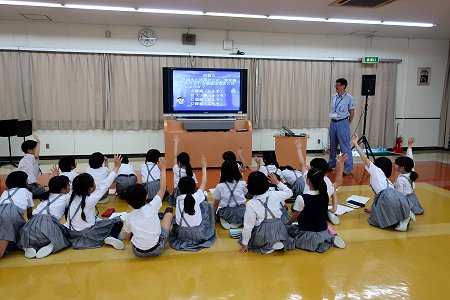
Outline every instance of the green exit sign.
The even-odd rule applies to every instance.
[[[378,63],[379,61],[379,57],[373,56],[366,56],[365,58],[364,56],[362,62],[365,63]]]

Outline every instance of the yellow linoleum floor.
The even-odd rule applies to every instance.
[[[361,208],[341,216],[341,224],[334,227],[347,244],[346,249],[333,248],[322,254],[296,250],[265,255],[254,253],[239,254],[237,240],[231,239],[226,231],[216,224],[218,237],[213,247],[195,253],[179,252],[171,249],[168,243],[162,256],[153,258],[136,258],[132,253],[130,243],[122,252],[107,246],[91,250],[76,250],[68,249],[40,260],[23,258],[23,252],[17,251],[0,260],[0,288],[3,299],[224,299],[450,299],[450,191],[424,183],[417,183],[416,191],[426,213],[418,218],[405,233],[392,230],[383,230],[367,225],[367,215]],[[343,186],[338,191],[340,203],[353,194],[373,197],[369,186]],[[101,213],[108,207],[115,207],[117,212],[131,210],[124,201],[114,198],[107,204],[98,205]]]

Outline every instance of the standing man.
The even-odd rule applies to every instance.
[[[340,145],[341,153],[348,153],[348,158],[345,162],[344,167],[344,175],[349,175],[353,169],[353,162],[350,141],[350,125],[354,117],[355,101],[353,97],[346,92],[347,80],[343,78],[338,78],[335,85],[337,94],[333,95],[331,99],[331,111],[329,115],[331,120],[330,125],[330,153],[328,165],[330,170],[331,169],[336,167],[336,155],[338,144]]]

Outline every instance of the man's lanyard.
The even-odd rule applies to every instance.
[[[338,94],[336,98],[337,101],[337,98],[340,98],[339,102],[336,104],[336,100],[335,102],[334,112],[337,112],[337,108],[338,108],[340,103],[346,95],[347,93],[346,91],[345,93],[340,96]]]

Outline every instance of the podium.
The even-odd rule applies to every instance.
[[[187,152],[190,156],[192,168],[201,168],[201,155],[205,155],[207,158],[208,167],[221,167],[223,162],[222,155],[225,151],[232,151],[236,154],[237,149],[241,146],[243,147],[243,155],[246,163],[251,165],[252,159],[252,125],[250,121],[246,120],[234,120],[234,125],[232,129],[224,131],[211,131],[207,130],[199,131],[188,131],[184,129],[182,120],[164,120],[164,126],[165,148],[165,156],[168,169],[173,166],[174,158],[174,148],[173,137],[178,134],[179,138],[178,153],[183,152]]]
[[[296,139],[300,139],[302,142],[303,151],[303,155],[306,164],[306,156],[307,140],[310,136],[303,137],[274,135],[275,139],[275,151],[278,162],[280,166],[289,165],[298,170],[300,170],[300,165],[298,160],[297,151],[294,142]]]

